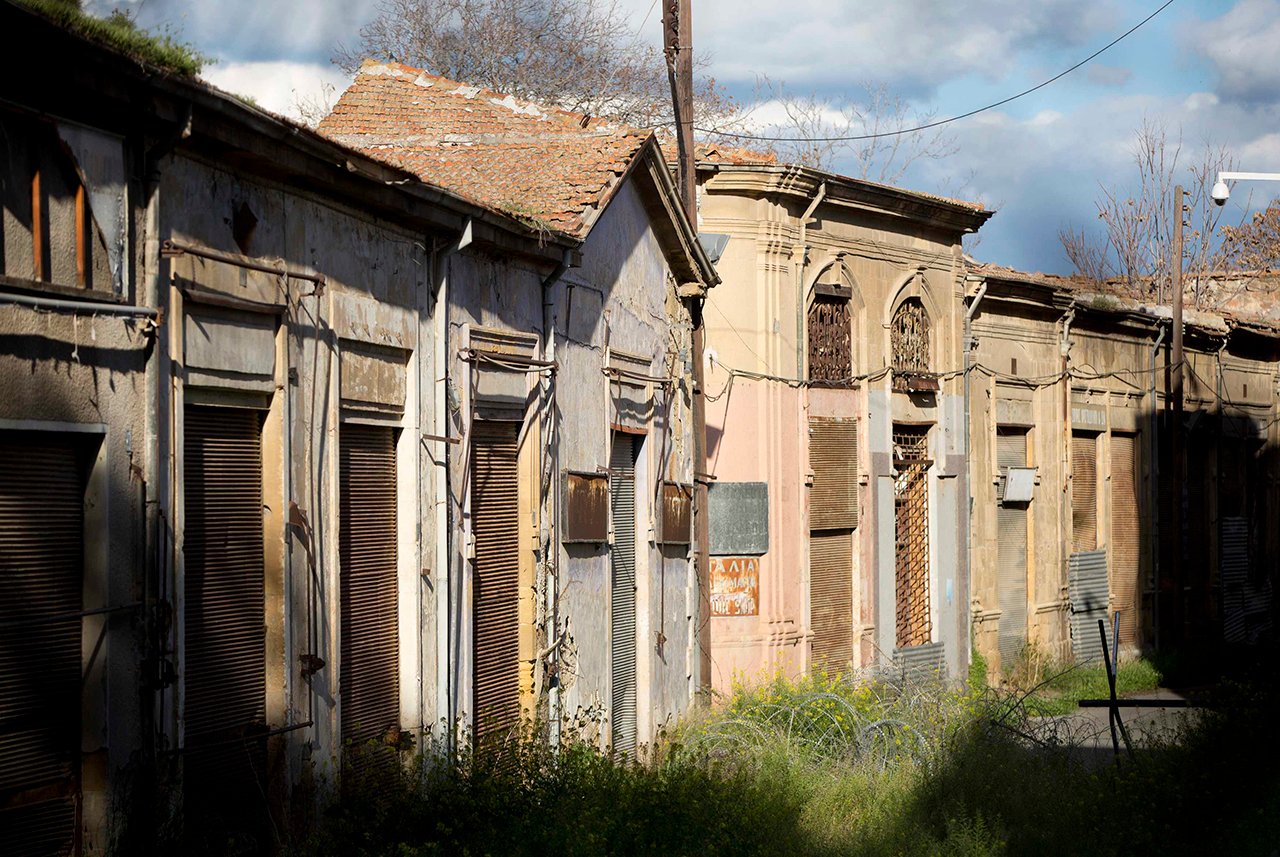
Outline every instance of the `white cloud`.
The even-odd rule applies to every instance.
[[[1225,99],[1250,103],[1273,102],[1280,89],[1280,65],[1275,62],[1277,47],[1280,42],[1280,0],[1240,0],[1231,9],[1218,18],[1202,23],[1186,35],[1194,50],[1211,63],[1218,75],[1218,91]]]
[[[349,84],[350,77],[331,65],[271,61],[267,62],[233,62],[219,63],[206,69],[203,78],[215,86],[233,94],[250,97],[265,109],[296,119],[304,119],[298,109],[300,104],[317,104],[329,109]]]
[[[1087,77],[1090,82],[1100,86],[1115,87],[1122,86],[1130,81],[1133,76],[1133,71],[1130,67],[1108,65],[1095,62],[1087,68]]]

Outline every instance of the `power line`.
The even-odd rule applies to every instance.
[[[1028,95],[1053,83],[1085,65],[1137,31],[1171,5],[1175,0],[1167,0],[1163,4],[1127,31],[1089,56],[1051,78],[1025,90],[1001,100],[959,115],[917,126],[892,131],[850,136],[812,137],[799,138],[727,132],[697,127],[697,131],[722,137],[773,142],[845,142],[867,140],[904,135],[930,129],[968,118],[1004,105]]]

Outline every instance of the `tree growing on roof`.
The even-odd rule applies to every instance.
[[[1149,296],[1160,304],[1170,299],[1172,235],[1177,223],[1173,209],[1173,188],[1181,182],[1187,194],[1184,216],[1184,281],[1191,287],[1194,301],[1198,304],[1209,273],[1223,270],[1228,260],[1223,254],[1225,229],[1218,231],[1222,210],[1210,202],[1210,190],[1218,171],[1232,169],[1234,163],[1225,148],[1206,143],[1196,159],[1186,168],[1180,132],[1174,136],[1162,123],[1148,120],[1137,130],[1132,151],[1138,185],[1129,193],[1102,185],[1095,201],[1102,230],[1069,226],[1058,232],[1062,248],[1078,274],[1096,282],[1117,281],[1134,295]]]
[[[334,60],[350,73],[367,57],[400,62],[449,78],[522,98],[596,116],[608,116],[639,127],[671,124],[672,110],[665,64],[658,46],[641,41],[617,0],[379,0],[376,17],[361,29],[359,45],[352,49],[339,48]],[[695,94],[700,122],[732,112],[732,101],[710,78],[703,76]]]

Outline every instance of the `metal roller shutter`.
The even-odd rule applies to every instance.
[[[396,466],[395,438],[393,428],[343,423],[340,429],[340,530],[341,648],[340,679],[342,740],[356,752],[348,754],[348,762],[370,761],[378,756],[378,748],[390,749],[383,741],[389,732],[398,732],[400,722],[399,687]],[[376,747],[359,747],[375,741]]]
[[[636,566],[635,473],[636,443],[631,435],[616,434],[613,441],[610,464],[610,489],[613,542],[611,546],[612,583],[611,590],[611,676],[612,745],[616,751],[633,752],[637,743]]]
[[[0,807],[0,848],[6,855],[46,855],[77,851],[80,731],[81,620],[83,581],[83,466],[74,440],[52,434],[0,433]]]
[[[1071,440],[1072,476],[1072,497],[1073,553],[1097,550],[1097,444],[1095,435],[1073,434]]]
[[[221,815],[230,820],[262,794],[265,771],[265,740],[242,740],[265,731],[265,629],[261,417],[255,410],[187,405],[184,414],[184,621],[185,734],[184,789],[187,804],[207,823]]]
[[[998,603],[1001,612],[997,629],[997,639],[1002,671],[1007,675],[1018,659],[1027,641],[1027,569],[1028,511],[1025,504],[1001,504],[997,508],[997,569]],[[1001,430],[997,436],[997,465],[1001,469],[1027,466],[1027,432],[1018,430]]]
[[[520,725],[519,602],[519,523],[518,422],[475,422],[472,428],[471,522],[474,545],[474,585],[473,602],[474,668],[473,681],[474,733],[477,746],[502,740]]]
[[[1135,435],[1112,434],[1111,439],[1111,543],[1110,547],[1112,576],[1111,589],[1115,599],[1113,609],[1120,611],[1119,630],[1120,645],[1135,645],[1138,641],[1140,603],[1139,594],[1141,527],[1137,479],[1137,444]]]
[[[856,529],[858,522],[857,424],[855,419],[815,418],[809,419],[809,463],[814,475],[809,507],[809,526],[811,530]]]
[[[852,536],[850,530],[810,533],[810,615],[812,634],[812,663],[815,668],[842,669],[850,665],[853,657],[853,625]]]

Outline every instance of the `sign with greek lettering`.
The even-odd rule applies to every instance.
[[[713,616],[758,616],[759,557],[712,557],[711,562],[711,612]]]

